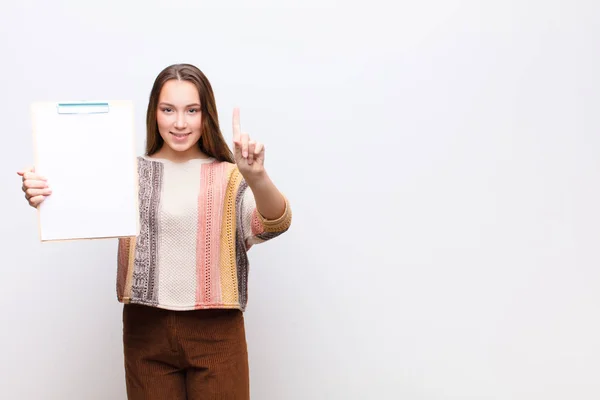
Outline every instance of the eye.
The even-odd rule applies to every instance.
[[[163,109],[162,107],[162,111],[166,113],[168,113],[172,112],[172,109],[168,107],[164,107]]]
[[[193,108],[188,111],[192,114],[198,113],[200,110],[197,108]]]

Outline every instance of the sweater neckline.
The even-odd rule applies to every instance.
[[[178,165],[187,165],[195,163],[202,164],[208,164],[216,161],[215,157],[203,158],[194,158],[184,161],[173,161],[168,159],[151,157],[146,155],[141,155],[140,157],[146,160],[165,164]]]

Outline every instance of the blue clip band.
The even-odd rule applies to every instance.
[[[57,112],[60,114],[88,114],[109,113],[109,104],[104,102],[81,102],[79,103],[59,103],[57,106]]]

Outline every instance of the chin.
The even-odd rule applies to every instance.
[[[187,144],[175,143],[168,143],[169,147],[174,151],[183,153],[188,151],[196,146],[196,143]]]

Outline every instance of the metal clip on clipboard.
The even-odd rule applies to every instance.
[[[108,113],[110,110],[108,102],[68,102],[64,103],[57,103],[57,114],[95,114]]]

